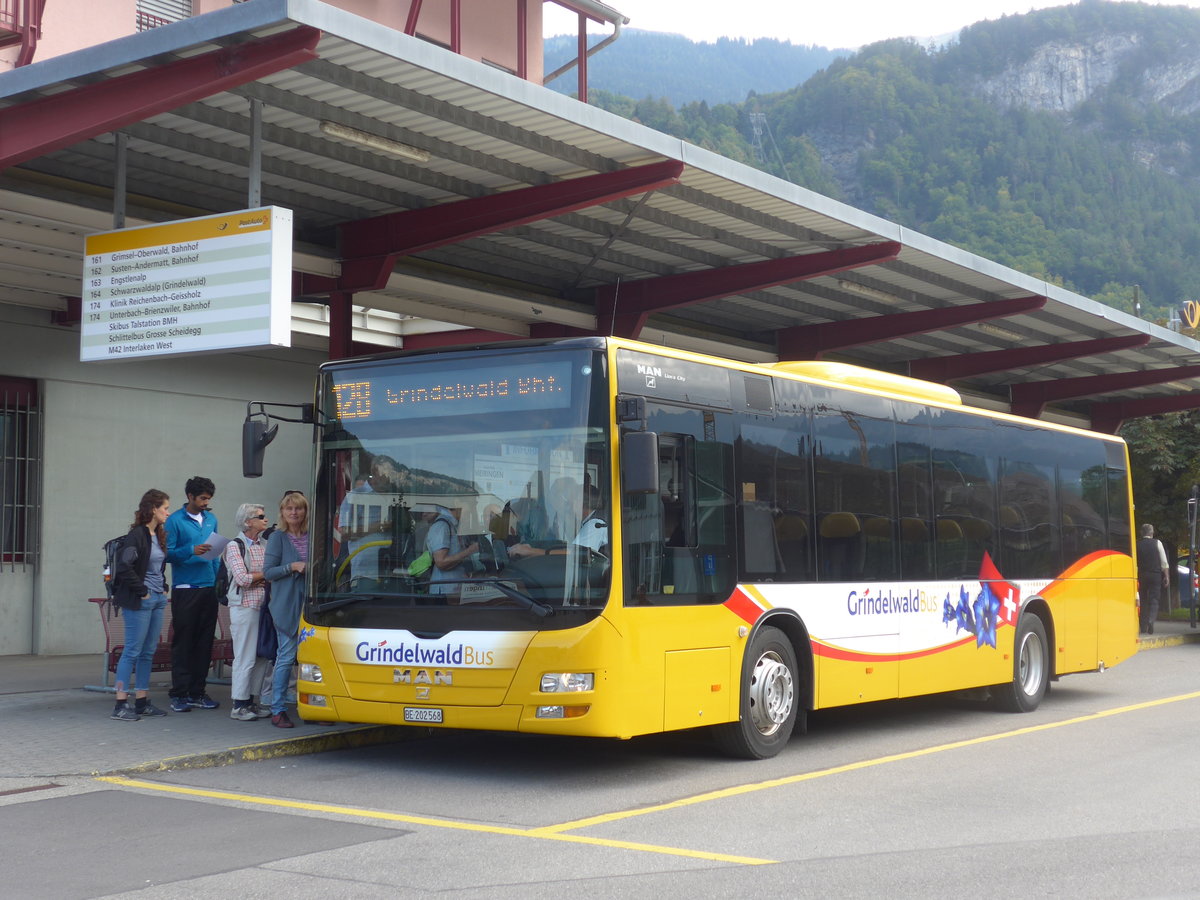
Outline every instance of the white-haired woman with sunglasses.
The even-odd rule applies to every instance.
[[[225,565],[230,577],[230,587],[227,595],[233,650],[231,697],[233,706],[230,715],[235,720],[250,721],[271,716],[270,710],[258,703],[271,661],[257,656],[259,627],[262,608],[267,599],[266,584],[263,574],[265,547],[260,538],[267,526],[267,519],[262,504],[242,503],[236,512],[235,525],[240,534],[223,550]]]

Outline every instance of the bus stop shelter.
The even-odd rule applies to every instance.
[[[1199,342],[418,39],[311,0],[258,0],[0,74],[0,301],[40,310],[64,329],[79,325],[83,237],[94,232],[272,204],[293,210],[293,341],[341,357],[359,353],[586,334],[616,334],[756,362],[796,359],[838,360],[951,384],[972,404],[1112,431],[1130,417],[1194,408]]]

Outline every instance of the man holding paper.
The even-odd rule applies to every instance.
[[[215,491],[214,483],[208,477],[194,476],[185,483],[187,503],[168,517],[165,524],[167,539],[167,560],[171,563],[173,586],[171,600],[173,613],[171,709],[176,712],[189,712],[192,708],[215,709],[220,705],[206,694],[206,676],[211,663],[211,652],[218,613],[215,580],[220,549],[228,541],[217,534],[217,518],[208,508]]]

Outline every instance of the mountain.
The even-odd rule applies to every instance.
[[[626,28],[617,40],[588,59],[588,88],[637,98],[654,97],[676,104],[705,100],[711,103],[743,101],[751,91],[774,92],[792,88],[849,51],[796,45],[767,37],[753,40],[721,38],[714,43],[694,42],[681,35]],[[544,62],[547,75],[576,57],[576,36],[548,37],[544,43]],[[578,88],[573,68],[546,86],[569,95]]]
[[[1200,298],[1200,27],[1200,12],[1189,8],[1084,0],[1076,4],[978,23],[944,46],[927,48],[907,39],[881,42],[834,61],[802,83],[774,93],[758,93],[739,103],[689,102],[677,108],[663,100],[637,100],[596,91],[593,102],[937,238],[1131,312],[1139,298],[1145,317],[1165,320],[1184,300]]]

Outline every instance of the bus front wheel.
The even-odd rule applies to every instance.
[[[1032,613],[1021,617],[1014,644],[1014,670],[1012,682],[993,689],[995,701],[999,708],[1013,712],[1031,712],[1038,707],[1048,688],[1050,673],[1050,657],[1045,628],[1040,618]]]
[[[775,756],[785,746],[793,731],[798,715],[798,671],[794,650],[784,634],[774,627],[763,627],[755,636],[747,652],[740,690],[740,715],[737,721],[715,726],[714,735],[717,745],[727,754],[743,758],[762,759]]]

